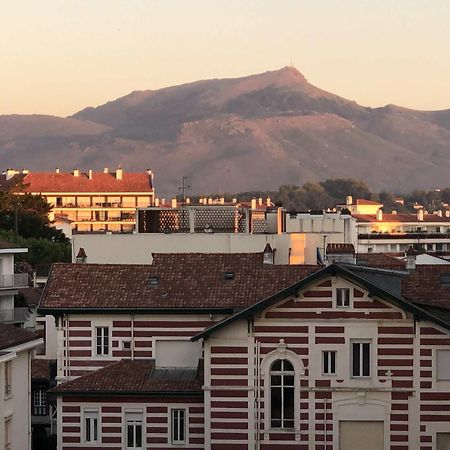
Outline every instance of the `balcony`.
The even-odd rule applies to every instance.
[[[29,316],[29,311],[27,307],[18,307],[20,308],[4,309],[0,309],[0,323],[16,323],[20,322],[21,323],[26,322]]]
[[[29,281],[29,277],[27,273],[23,273],[19,274],[12,274],[0,275],[0,289],[7,289],[23,287],[28,287]]]

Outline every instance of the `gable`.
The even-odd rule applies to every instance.
[[[370,294],[368,290],[362,288],[342,277],[336,276],[331,276],[306,288],[299,290],[296,295],[292,295],[267,308],[262,314],[262,318],[271,319],[319,319],[392,320],[404,320],[407,315],[402,309],[385,300]],[[338,290],[347,292],[348,298],[348,305],[339,305],[338,298]]]

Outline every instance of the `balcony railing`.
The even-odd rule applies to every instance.
[[[9,323],[26,322],[29,316],[29,312],[28,308],[24,307],[19,308],[5,309],[0,309],[0,323]]]
[[[28,285],[29,278],[28,274],[24,273],[20,273],[22,274],[12,274],[0,275],[0,288],[10,288],[27,287]]]

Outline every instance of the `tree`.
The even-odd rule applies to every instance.
[[[336,199],[336,203],[345,203],[346,198],[349,194],[355,198],[362,198],[370,200],[372,198],[372,194],[369,188],[365,182],[352,178],[344,178],[340,179],[328,179],[320,183],[330,197]]]

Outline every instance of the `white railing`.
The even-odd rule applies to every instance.
[[[26,322],[29,316],[29,312],[28,308],[24,307],[17,307],[19,308],[5,309],[0,309],[0,323],[11,322]]]
[[[20,273],[22,274],[14,274],[0,275],[0,288],[28,287],[28,274],[24,273]]]

